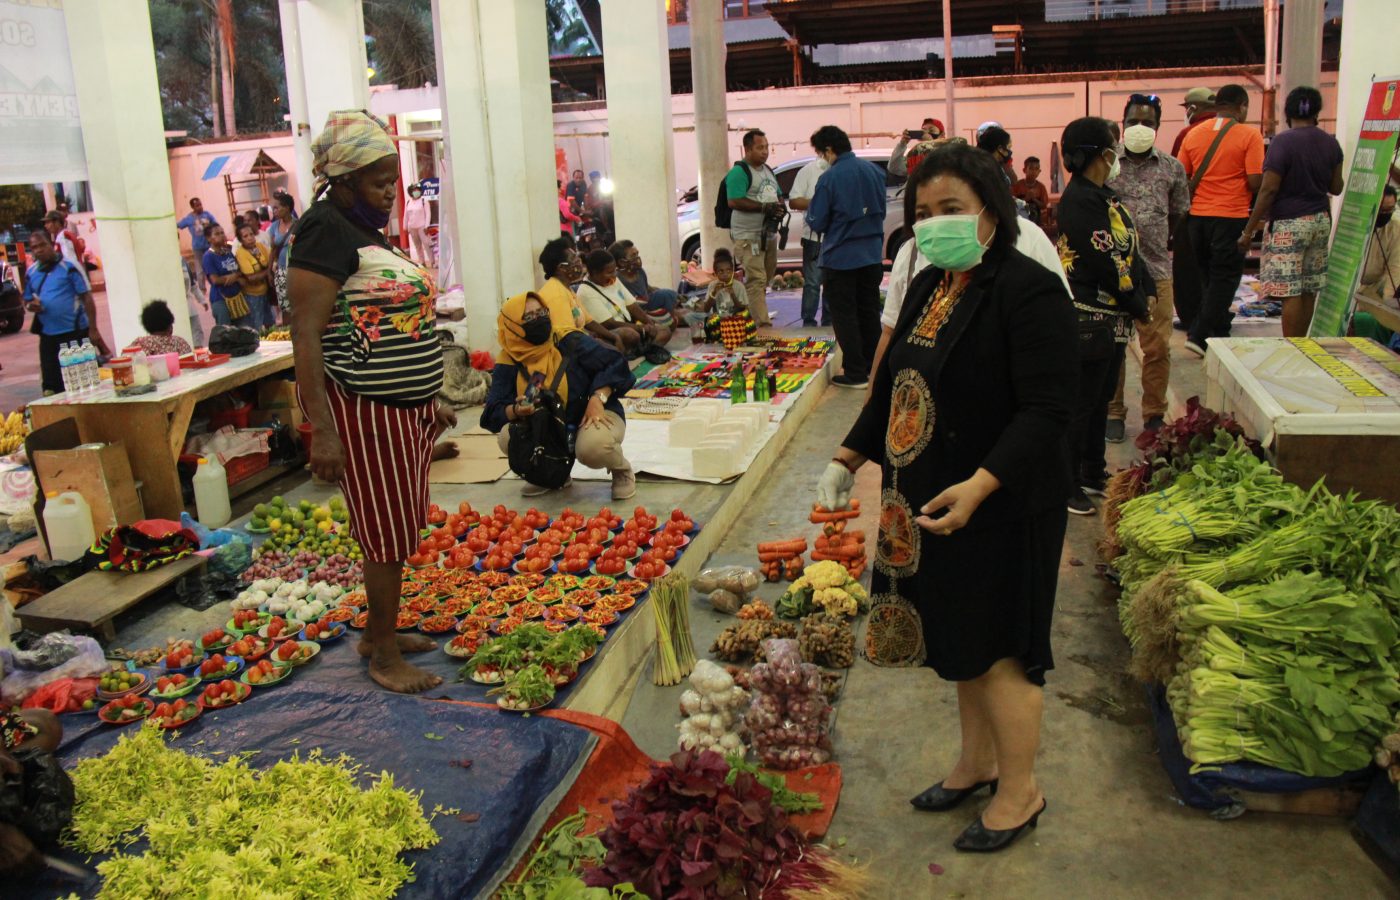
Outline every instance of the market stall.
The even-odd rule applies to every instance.
[[[1260,440],[1286,479],[1307,487],[1324,476],[1333,491],[1356,490],[1365,496],[1400,502],[1400,472],[1387,463],[1400,453],[1400,356],[1367,338],[1235,338],[1211,340],[1205,363],[1208,382],[1205,406],[1236,415],[1248,434]]]
[[[55,395],[28,404],[35,430],[66,418],[76,419],[84,443],[121,442],[127,447],[133,475],[140,483],[146,516],[177,519],[185,508],[177,464],[186,440],[186,434],[198,402],[291,369],[294,364],[290,342],[267,342],[251,354],[204,367],[183,368],[178,376],[154,384],[152,392],[119,397],[108,383],[86,393]],[[271,473],[281,474],[280,466]]]

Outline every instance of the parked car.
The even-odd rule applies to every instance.
[[[8,261],[0,260],[0,334],[12,334],[18,332],[24,324],[25,314],[19,280],[14,267]]]
[[[678,226],[683,259],[706,265],[700,258],[700,238],[701,216],[713,215],[713,198],[698,199],[698,188],[692,187],[683,194],[677,210]],[[903,226],[904,178],[887,175],[887,207],[885,221],[885,261],[892,261],[904,239]],[[801,239],[804,213],[793,208],[789,224],[789,236],[785,246],[780,246],[778,260],[779,268],[800,268],[802,263]],[[817,157],[805,156],[786,161],[773,168],[784,197],[788,196],[799,170]],[[859,149],[854,151],[858,157],[875,164],[885,172],[891,151],[878,149]]]

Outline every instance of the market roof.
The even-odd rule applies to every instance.
[[[747,18],[727,19],[723,20],[723,37],[727,45],[774,40],[785,41],[788,36],[781,26],[771,18],[760,16]],[[680,23],[669,26],[668,33],[669,46],[671,50],[688,49],[691,45],[691,31],[688,23]]]
[[[263,151],[258,149],[250,149],[230,154],[219,155],[212,159],[201,178],[202,182],[223,176],[234,177],[262,173],[281,173],[286,170]]]
[[[887,40],[896,37],[903,39],[942,37],[942,5],[934,0],[769,0],[764,9],[789,35],[803,44],[845,44]],[[954,35],[990,34],[994,26],[1044,22],[1044,0],[958,0],[953,17]]]

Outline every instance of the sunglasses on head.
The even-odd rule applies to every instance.
[[[1161,102],[1158,95],[1134,93],[1129,96],[1129,104],[1141,104],[1159,106]]]

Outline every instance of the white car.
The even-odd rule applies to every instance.
[[[697,199],[698,188],[692,187],[682,197],[677,209],[678,225],[683,260],[689,260],[700,264],[700,238],[701,216],[713,216],[713,198]],[[887,207],[885,221],[885,260],[893,260],[904,238],[904,178],[887,176]],[[800,268],[802,264],[801,240],[803,223],[803,212],[791,208],[787,243],[778,250],[779,268]],[[806,156],[785,161],[774,168],[783,196],[788,197],[798,172],[806,164],[814,160],[815,156]],[[888,163],[890,150],[860,149],[854,151],[857,157],[875,164],[884,172]]]

